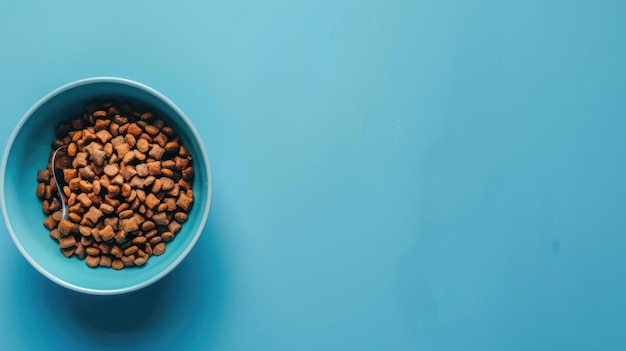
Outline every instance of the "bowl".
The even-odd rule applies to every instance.
[[[212,189],[211,171],[206,151],[200,136],[188,117],[175,104],[162,94],[143,84],[126,79],[111,77],[97,77],[79,80],[65,85],[47,94],[26,112],[11,135],[5,149],[0,168],[0,205],[7,230],[17,248],[30,264],[46,277],[59,285],[83,293],[99,295],[110,295],[131,292],[147,286],[162,278],[176,267],[187,255],[199,239],[207,222],[211,203]],[[91,268],[75,256],[67,258],[61,254],[57,242],[50,238],[49,231],[42,223],[45,218],[40,200],[36,197],[37,171],[46,167],[51,149],[55,126],[61,121],[82,113],[86,104],[94,99],[130,100],[138,108],[149,108],[173,128],[193,158],[194,176],[192,187],[194,194],[194,204],[190,211],[188,220],[177,234],[175,239],[167,244],[165,253],[160,256],[152,256],[144,266],[118,270],[102,267]]]

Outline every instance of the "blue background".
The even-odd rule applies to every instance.
[[[106,74],[142,81],[167,95],[193,119],[207,146],[214,173],[214,202],[206,231],[188,258],[172,273],[152,287],[128,295],[109,297],[84,296],[58,287],[38,274],[19,254],[2,225],[0,240],[0,350],[55,349],[353,350],[626,350],[626,203],[626,149],[626,1],[452,1],[175,1],[163,4],[152,1],[1,1],[0,6],[0,143],[4,147],[14,126],[30,106],[54,88],[76,79]]]

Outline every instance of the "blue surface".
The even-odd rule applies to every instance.
[[[626,281],[625,153],[626,61],[626,1],[284,1],[177,1],[158,6],[153,2],[3,1],[0,7],[0,145],[4,144],[21,115],[44,94],[64,83],[89,76],[114,75],[142,81],[167,95],[188,114],[206,140],[214,176],[214,202],[206,231],[188,258],[159,284],[123,297],[80,296],[48,282],[21,257],[3,228],[0,237],[0,323],[0,349],[80,348],[246,350],[626,350]]]

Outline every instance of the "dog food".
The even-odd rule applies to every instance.
[[[71,119],[57,127],[47,168],[38,171],[36,195],[42,202],[43,213],[47,216],[42,224],[49,229],[51,238],[56,241],[62,254],[67,257],[77,256],[90,267],[109,267],[117,270],[146,264],[151,256],[165,254],[166,244],[173,241],[188,218],[194,199],[192,187],[194,172],[191,156],[173,129],[151,112],[141,112],[132,108],[132,104],[94,101],[86,105],[83,116]],[[54,168],[61,188],[63,200],[67,207],[67,215],[63,218],[62,206],[54,176]],[[52,164],[53,153],[59,148],[55,164]]]

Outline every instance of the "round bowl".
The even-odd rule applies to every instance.
[[[171,271],[183,260],[193,247],[202,233],[207,221],[211,204],[212,184],[209,161],[201,138],[189,119],[175,104],[162,94],[147,86],[127,79],[108,77],[95,77],[76,81],[63,86],[45,96],[26,112],[11,135],[4,153],[0,169],[0,205],[6,226],[14,243],[29,263],[46,277],[64,287],[84,293],[102,295],[119,294],[134,291],[154,283]],[[37,171],[45,168],[49,157],[56,124],[75,115],[81,115],[87,102],[99,99],[129,100],[139,107],[148,107],[174,129],[194,159],[194,204],[190,211],[188,221],[184,224],[174,240],[167,244],[165,253],[160,256],[152,256],[144,266],[117,270],[102,267],[90,268],[75,256],[68,258],[62,255],[56,242],[49,237],[49,230],[41,223],[45,218],[40,200],[36,197]]]

